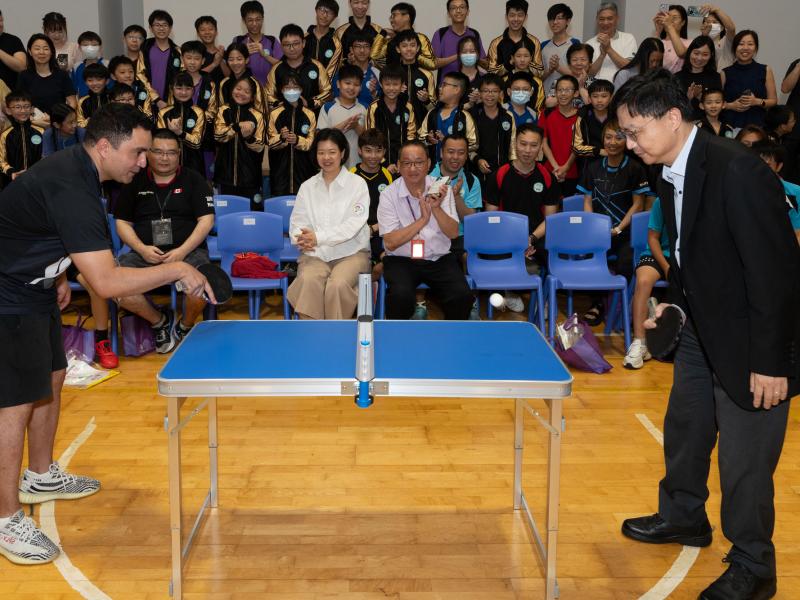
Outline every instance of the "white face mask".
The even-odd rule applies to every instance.
[[[82,53],[85,59],[92,60],[97,59],[100,54],[100,45],[82,45],[81,48]]]
[[[717,23],[712,23],[711,26],[709,35],[713,38],[718,38],[722,32],[722,28],[721,24]]]
[[[477,62],[477,53],[462,53],[460,56],[460,60],[463,65],[469,67],[475,66]]]
[[[518,105],[524,105],[528,103],[531,98],[531,92],[523,90],[513,90],[511,93],[511,103]]]

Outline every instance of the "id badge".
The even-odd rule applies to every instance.
[[[411,259],[424,259],[424,240],[420,239],[415,239],[411,241]]]
[[[151,221],[153,245],[159,247],[173,245],[173,236],[172,232],[171,219],[167,218],[165,219],[159,219]]]

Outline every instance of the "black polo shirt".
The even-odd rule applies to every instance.
[[[25,47],[22,42],[18,37],[4,32],[0,34],[0,49],[12,56],[16,53],[21,52],[25,53]],[[5,82],[9,89],[13,91],[17,88],[18,73],[9,67],[0,60],[0,78]]]
[[[595,213],[608,215],[611,219],[613,227],[618,225],[632,207],[634,194],[643,194],[649,191],[649,186],[646,170],[640,162],[625,156],[618,167],[608,166],[607,157],[594,160],[587,165],[582,174],[577,189],[580,193],[592,196],[592,208]]]
[[[499,168],[494,177],[489,178],[487,184],[490,192],[485,195],[486,202],[498,206],[500,210],[526,215],[529,220],[529,232],[533,232],[544,220],[544,206],[557,206],[560,196],[560,191],[557,183],[541,163],[537,163],[530,173],[522,173],[515,168],[512,163],[506,163]]]
[[[50,312],[56,307],[55,278],[66,270],[72,262],[68,254],[108,250],[112,248],[105,209],[101,201],[100,181],[94,165],[82,145],[78,144],[43,159],[15,180],[0,193],[0,314],[29,314]]]
[[[171,220],[173,243],[167,246],[158,246],[161,251],[168,251],[182,245],[194,231],[199,217],[214,213],[213,193],[205,178],[192,169],[179,169],[172,181],[166,184],[156,184],[149,168],[137,174],[131,183],[123,187],[116,204],[114,214],[115,218],[132,223],[134,231],[139,239],[146,245],[152,245],[152,221],[164,218]],[[198,247],[207,248],[205,240]]]

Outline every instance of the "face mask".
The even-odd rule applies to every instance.
[[[722,27],[721,24],[717,23],[712,23],[709,36],[715,38],[719,37],[722,31]]]
[[[528,103],[531,97],[531,92],[523,90],[515,90],[511,92],[511,103],[518,105],[524,105]]]
[[[84,45],[80,47],[84,58],[89,60],[93,60],[98,58],[100,53],[100,45]]]
[[[476,65],[477,61],[477,53],[465,53],[460,55],[460,60],[463,66],[472,67]]]
[[[283,95],[286,100],[291,103],[298,102],[302,94],[301,90],[297,89],[288,89],[283,91]]]

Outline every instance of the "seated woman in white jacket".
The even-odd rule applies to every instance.
[[[324,129],[317,132],[310,154],[316,159],[321,171],[300,186],[290,221],[290,235],[302,253],[298,262],[298,274],[288,291],[288,299],[301,319],[348,319],[353,317],[358,302],[357,293],[358,273],[370,271],[370,230],[367,224],[370,200],[367,184],[362,178],[346,169],[350,144],[339,129]]]

